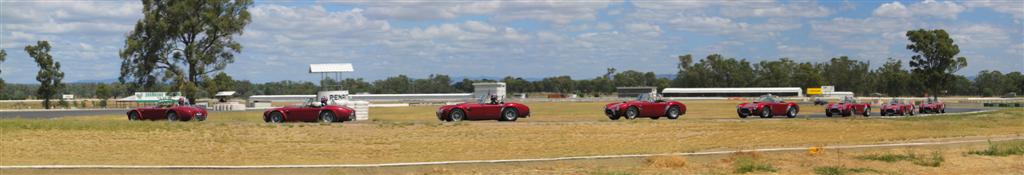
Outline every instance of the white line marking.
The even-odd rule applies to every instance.
[[[616,155],[579,156],[567,157],[521,159],[481,160],[446,161],[428,162],[415,162],[393,163],[371,164],[334,164],[312,165],[214,165],[207,166],[201,165],[171,165],[167,166],[153,165],[35,165],[13,166],[0,166],[0,169],[264,169],[287,168],[355,168],[378,167],[412,166],[435,165],[463,164],[486,163],[503,163],[526,162],[551,161],[597,159],[646,157],[671,155],[686,156],[707,155],[730,154],[740,152],[773,152],[806,150],[810,147],[788,147],[786,148],[770,148],[724,151],[716,151],[684,153],[642,154]],[[823,149],[844,149],[867,148],[913,146],[937,145],[997,141],[1024,140],[1024,136],[1011,137],[939,142],[918,142],[886,144],[850,145],[832,146],[824,146]]]

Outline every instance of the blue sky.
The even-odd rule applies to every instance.
[[[353,1],[258,1],[250,10],[253,17],[244,34],[236,37],[245,47],[225,71],[236,78],[261,82],[285,80],[315,80],[320,76],[307,73],[307,65],[313,63],[353,63],[357,71],[343,76],[373,80],[401,74],[417,77],[440,74],[462,77],[499,77],[503,76],[538,77],[569,75],[575,78],[594,78],[610,67],[620,70],[652,71],[661,74],[675,74],[678,54],[693,54],[700,59],[711,53],[757,61],[787,57],[799,61],[823,62],[830,58],[846,55],[878,66],[889,57],[908,61],[912,53],[906,49],[905,31],[919,28],[947,30],[961,47],[961,56],[969,57],[969,66],[957,74],[973,75],[982,70],[1024,71],[1024,1],[721,1],[701,0],[667,1],[433,1],[404,0],[398,1]],[[49,40],[53,46],[51,54],[62,63],[66,82],[114,79],[119,75],[120,59],[116,54],[123,45],[124,37],[142,15],[139,1],[0,1],[0,47],[8,51],[8,59],[0,65],[3,71],[0,77],[10,83],[33,83],[38,68],[22,49],[38,40]]]

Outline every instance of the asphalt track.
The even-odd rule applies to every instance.
[[[48,119],[64,117],[77,116],[93,116],[100,115],[123,114],[127,113],[130,109],[84,109],[80,110],[6,110],[0,111],[0,119],[20,118],[29,119]]]

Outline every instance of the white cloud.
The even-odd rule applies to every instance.
[[[481,1],[436,1],[414,0],[406,0],[402,1],[345,1],[341,3],[366,6],[366,16],[377,19],[424,20],[453,19],[462,15],[492,15],[495,19],[504,20],[536,20],[550,22],[558,24],[566,24],[578,20],[594,20],[598,10],[606,8],[610,4],[619,0],[571,1],[541,0],[523,1],[499,1],[495,0]]]
[[[654,37],[659,36],[662,32],[660,26],[643,23],[630,23],[632,24],[627,24],[625,27],[627,31],[641,35]]]
[[[964,2],[967,7],[978,8],[990,8],[997,12],[1005,13],[1011,15],[1015,18],[1019,20],[1024,18],[1024,1],[1000,0],[972,0]]]
[[[921,2],[912,4],[908,7],[897,1],[889,3],[885,3],[876,8],[873,14],[876,16],[885,17],[890,17],[907,18],[913,16],[930,16],[951,19],[956,19],[958,15],[966,10],[966,7],[951,1],[942,1],[942,2],[931,0],[926,0]]]
[[[823,17],[832,14],[831,10],[825,7],[817,5],[815,2],[793,2],[788,4],[766,3],[749,2],[741,5],[723,7],[723,11],[722,14],[729,17]]]
[[[910,12],[901,2],[896,1],[889,3],[885,3],[880,6],[874,10],[873,15],[877,16],[890,17],[897,17],[904,18],[912,16]]]
[[[961,48],[971,48],[976,49],[998,47],[1004,46],[1010,44],[1010,34],[1006,31],[995,26],[982,24],[978,24],[974,25],[970,25],[950,31],[951,36]]]

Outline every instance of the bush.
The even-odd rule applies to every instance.
[[[930,158],[923,157],[918,155],[914,153],[898,154],[893,154],[889,153],[883,154],[877,154],[861,156],[856,157],[857,159],[868,160],[882,161],[887,162],[910,161],[917,165],[923,166],[936,167],[940,166],[943,161],[944,163],[944,157],[937,151],[932,153]]]
[[[738,173],[743,174],[741,173],[760,172],[775,172],[778,170],[768,163],[762,162],[756,159],[752,156],[740,156],[735,159],[733,163],[734,169],[734,173]]]
[[[648,165],[652,167],[663,168],[680,168],[685,166],[687,162],[685,158],[681,156],[651,156],[653,157],[646,157],[645,161]]]
[[[968,152],[968,154],[980,155],[991,156],[999,156],[1020,155],[1024,155],[1024,141],[1018,141],[1010,142],[1002,144],[995,144],[989,141],[989,147],[984,150],[973,150]]]
[[[818,167],[814,168],[814,172],[817,174],[822,175],[843,175],[853,173],[864,173],[866,172],[881,173],[881,171],[876,170],[868,168],[850,168],[835,166],[827,166],[823,167]]]

